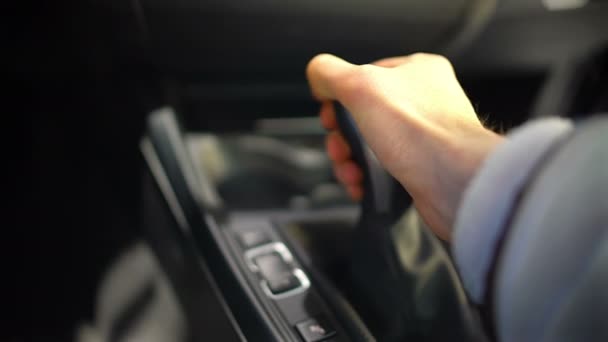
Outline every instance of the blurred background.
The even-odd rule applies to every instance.
[[[6,5],[2,72],[8,104],[3,115],[8,121],[5,149],[8,177],[8,219],[3,225],[2,252],[6,270],[1,282],[8,288],[1,295],[3,317],[0,341],[64,341],[73,339],[75,326],[92,318],[96,291],[106,268],[119,253],[140,238],[141,159],[138,147],[147,113],[162,105],[174,106],[189,129],[226,134],[259,131],[262,119],[315,117],[318,105],[311,100],[304,76],[305,63],[317,53],[330,52],[356,63],[420,51],[442,53],[453,59],[458,76],[480,115],[499,130],[506,130],[533,117],[548,115],[579,116],[607,109],[608,73],[608,0],[335,0],[249,1],[227,0],[85,0],[81,1],[15,2]]]

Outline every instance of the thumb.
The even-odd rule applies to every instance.
[[[356,66],[340,58],[330,54],[321,54],[314,57],[308,64],[306,69],[306,73],[313,96],[319,100],[337,100],[336,88],[339,83],[339,81],[352,72]]]

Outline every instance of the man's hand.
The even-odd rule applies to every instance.
[[[322,54],[312,59],[307,68],[307,75],[313,95],[322,103],[320,115],[323,126],[330,131],[327,138],[327,151],[334,164],[335,175],[347,188],[353,198],[360,199],[362,195],[360,168],[350,160],[350,148],[338,130],[332,100],[337,100],[350,111],[363,136],[382,164],[412,195],[415,205],[425,222],[442,238],[450,239],[451,229],[464,189],[486,157],[503,138],[482,126],[472,106],[458,82],[450,62],[442,56],[427,54],[418,54],[381,60],[371,65],[353,65],[332,55]]]

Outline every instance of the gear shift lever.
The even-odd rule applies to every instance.
[[[344,107],[336,102],[336,121],[351,149],[352,158],[363,171],[363,196],[359,221],[353,237],[353,252],[350,265],[350,299],[377,339],[383,341],[426,340],[484,340],[449,257],[436,237],[420,225],[413,225],[409,222],[398,222],[412,203],[412,199],[402,186],[384,170],[361,136],[351,116]]]
[[[363,178],[363,196],[359,221],[355,231],[353,245],[353,254],[351,259],[352,299],[373,332],[382,335],[382,340],[390,340],[397,339],[401,332],[391,331],[400,326],[409,319],[403,316],[403,307],[408,307],[409,303],[403,303],[403,297],[400,291],[408,291],[400,286],[401,264],[391,234],[391,228],[406,211],[412,201],[410,196],[403,188],[380,164],[361,136],[352,117],[342,105],[336,103],[336,120],[341,131],[350,147],[352,158],[362,170]],[[401,310],[393,310],[398,305]]]

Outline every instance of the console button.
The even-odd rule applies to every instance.
[[[293,273],[294,270],[292,266],[286,263],[280,255],[279,253],[275,252],[255,257],[254,262],[257,266],[262,276],[266,281],[271,292],[276,295],[296,288],[301,285],[299,280]]]
[[[239,234],[239,241],[243,248],[247,249],[255,247],[272,242],[272,240],[269,234],[266,230],[249,230],[243,232]]]
[[[321,341],[331,337],[337,333],[332,329],[326,321],[320,318],[312,318],[297,324],[296,328],[304,341],[308,342],[312,342]]]

